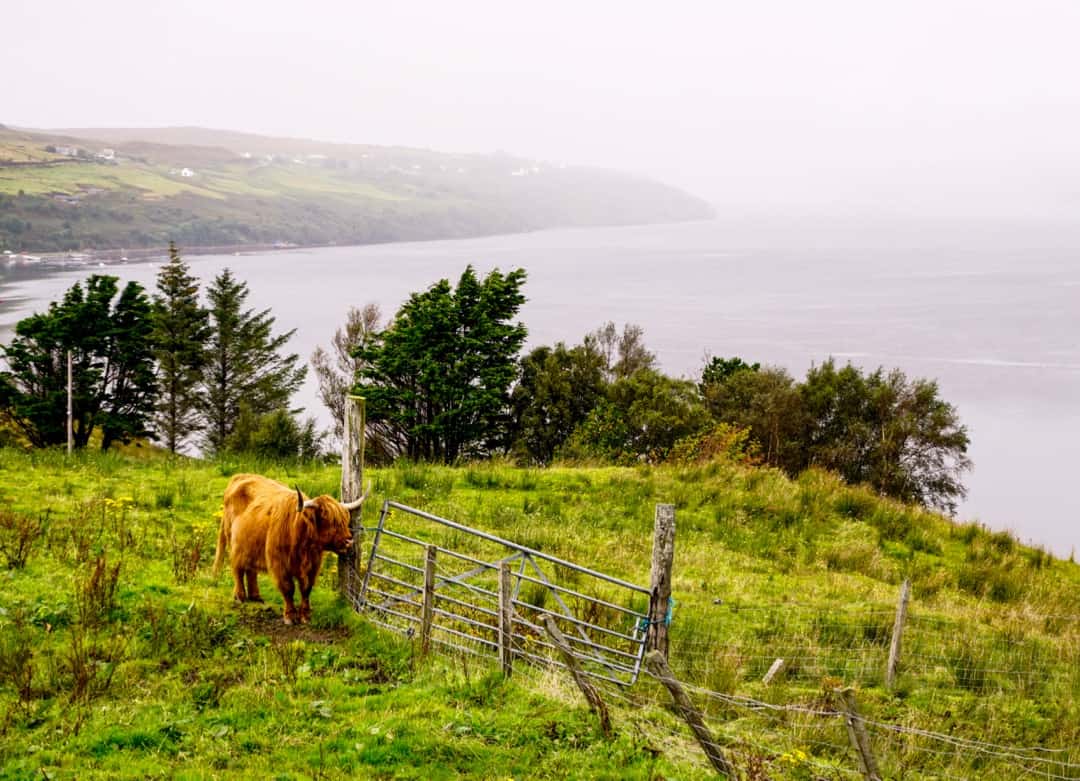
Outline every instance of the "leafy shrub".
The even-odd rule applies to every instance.
[[[15,691],[20,705],[27,708],[34,697],[33,681],[35,676],[34,653],[36,642],[30,627],[22,614],[16,614],[12,622],[7,626],[0,628],[0,685],[9,686]]]
[[[44,536],[48,525],[49,511],[35,517],[0,509],[0,553],[7,569],[23,569],[35,544]]]
[[[69,634],[69,643],[57,666],[52,669],[54,686],[68,690],[70,702],[86,702],[105,694],[110,687],[116,668],[124,658],[126,643],[123,635],[114,635],[107,639],[97,640],[91,638],[82,626],[75,626]]]
[[[969,561],[962,565],[957,575],[957,585],[960,589],[980,598],[988,598],[996,602],[1010,602],[1019,599],[1025,591],[1025,576],[1013,568],[1011,559],[1006,561],[983,560]]]
[[[667,458],[667,462],[682,465],[698,464],[718,460],[724,460],[742,464],[755,464],[759,462],[760,446],[750,438],[750,429],[741,428],[724,423],[720,423],[708,430],[685,437],[676,442]]]
[[[121,566],[121,561],[109,568],[106,555],[102,554],[88,567],[88,571],[84,577],[75,581],[75,601],[80,624],[89,627],[98,626],[108,621],[117,606],[117,588]]]
[[[202,542],[197,535],[193,534],[183,539],[170,534],[170,540],[173,575],[177,583],[182,584],[189,582],[194,576],[201,562],[202,550]]]

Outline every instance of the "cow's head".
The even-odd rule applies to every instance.
[[[367,496],[367,490],[357,501],[346,503],[342,503],[326,494],[306,501],[297,487],[297,512],[301,514],[309,513],[308,517],[313,522],[316,532],[316,536],[322,548],[340,554],[347,552],[353,546],[353,538],[351,530],[351,512],[361,507]]]

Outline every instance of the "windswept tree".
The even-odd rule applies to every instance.
[[[318,383],[318,396],[333,418],[333,436],[340,441],[344,433],[345,402],[362,364],[355,353],[374,338],[380,328],[382,317],[379,307],[373,303],[365,306],[362,310],[355,307],[349,307],[344,326],[336,330],[328,350],[318,346],[312,354],[310,362]]]
[[[644,346],[644,330],[640,325],[629,323],[624,324],[621,334],[612,320],[585,336],[584,344],[587,349],[602,356],[605,378],[609,383],[629,377],[640,369],[654,369],[656,365],[656,356]]]
[[[198,280],[190,274],[188,265],[184,263],[174,243],[169,244],[169,260],[158,273],[157,282],[158,295],[154,296],[152,341],[159,388],[155,419],[158,438],[173,454],[182,448],[188,438],[199,429],[198,391],[207,357],[206,342],[210,334],[209,314],[198,302]]]
[[[249,292],[247,284],[238,280],[228,268],[214,279],[208,291],[210,326],[206,363],[200,397],[200,406],[205,426],[202,443],[209,452],[216,453],[224,449],[240,415],[241,405],[245,405],[256,417],[287,408],[291,397],[303,382],[307,370],[297,354],[283,354],[284,349],[296,329],[275,336],[273,329],[275,320],[268,309],[257,312],[245,307]]]
[[[516,358],[527,335],[524,325],[512,322],[525,299],[520,290],[527,276],[523,268],[504,274],[495,269],[480,281],[471,265],[466,268],[455,287],[444,278],[423,292],[412,294],[389,327],[355,353],[361,364],[355,388],[367,401],[368,416],[373,422],[386,424],[388,443],[395,453],[417,459],[452,462],[460,458],[487,454],[507,448],[509,425],[509,389],[517,374]]]
[[[809,429],[805,438],[807,462],[838,471],[848,482],[868,484],[884,495],[953,513],[966,492],[960,478],[972,466],[967,454],[969,438],[954,406],[939,398],[937,383],[926,379],[909,380],[898,368],[886,373],[881,367],[866,376],[850,364],[838,370],[831,358],[818,367],[812,367],[800,389]]]
[[[61,301],[52,303],[47,312],[36,314],[17,323],[14,341],[3,351],[10,370],[0,375],[0,397],[7,402],[10,417],[34,446],[57,445],[66,441],[67,353],[71,351],[73,367],[73,439],[76,447],[85,448],[95,430],[100,430],[102,450],[115,442],[148,435],[155,394],[155,383],[151,345],[151,304],[140,284],[129,281],[117,299],[118,279],[112,276],[93,275],[69,288]]]

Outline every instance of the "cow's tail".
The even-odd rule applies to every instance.
[[[231,514],[226,506],[223,510],[220,521],[219,532],[213,565],[212,570],[212,574],[216,578],[220,573],[229,539],[231,532]]]

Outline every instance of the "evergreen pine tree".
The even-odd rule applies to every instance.
[[[257,416],[286,408],[290,398],[304,380],[307,369],[296,354],[281,355],[281,351],[296,329],[276,336],[271,332],[275,321],[268,309],[258,312],[244,308],[249,292],[247,285],[226,269],[214,279],[208,292],[210,321],[210,331],[200,404],[205,426],[202,443],[208,452],[215,453],[223,450],[240,414],[241,403]]]
[[[90,275],[85,282],[73,285],[59,302],[52,302],[47,312],[33,315],[17,323],[13,342],[2,351],[10,370],[0,373],[0,397],[9,408],[9,416],[35,446],[61,445],[66,439],[66,395],[67,353],[73,356],[73,437],[76,448],[86,447],[94,430],[100,427],[103,450],[114,441],[147,435],[156,390],[150,344],[150,303],[141,285],[129,281],[114,304],[119,282],[115,276]]]
[[[156,425],[160,441],[173,453],[183,448],[186,439],[199,429],[198,390],[207,356],[205,344],[210,334],[209,314],[198,302],[198,282],[182,259],[174,243],[170,242],[168,263],[163,266],[157,277],[157,294],[154,300],[152,342],[157,365],[160,394],[156,407]]]

